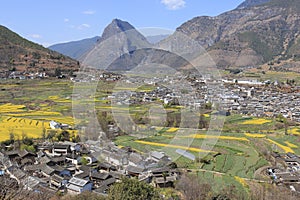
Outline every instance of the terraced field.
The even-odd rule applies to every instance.
[[[199,177],[215,185],[214,191],[229,185],[233,185],[246,195],[249,191],[248,183],[255,179],[255,172],[262,167],[269,165],[260,147],[261,145],[265,149],[274,150],[283,153],[292,152],[300,154],[299,148],[295,141],[298,137],[291,135],[278,134],[246,133],[223,133],[219,136],[210,135],[206,135],[204,130],[199,130],[197,134],[180,135],[184,129],[167,128],[161,127],[156,127],[155,130],[158,134],[138,139],[132,136],[120,136],[115,141],[116,144],[124,146],[130,146],[139,152],[147,152],[152,150],[168,152],[179,167],[190,169],[198,173]],[[188,158],[178,156],[175,152],[176,149],[183,149],[197,157],[196,161],[189,160]],[[195,149],[202,149],[204,143],[209,146],[210,151],[204,153]],[[184,148],[189,138],[191,142]],[[264,120],[258,120],[261,122]]]

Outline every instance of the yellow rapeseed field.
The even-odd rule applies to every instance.
[[[187,150],[195,152],[200,152],[213,153],[217,153],[213,151],[210,151],[198,148],[182,146],[178,145],[168,144],[152,142],[137,140],[135,142],[142,144],[156,146],[162,147],[166,147],[180,149]]]
[[[6,116],[24,117],[29,116],[62,116],[62,114],[58,112],[44,111],[27,111],[29,112],[17,113],[7,113]]]
[[[255,138],[264,138],[267,136],[264,134],[255,134],[249,133],[245,133],[245,136]]]
[[[23,118],[7,117],[0,121],[0,141],[3,141],[9,139],[10,132],[11,133],[13,133],[16,137],[20,137],[20,139],[24,133],[26,136],[34,138],[41,137],[43,132],[43,129],[48,130],[46,129],[50,129],[49,122],[45,121],[32,120],[30,119]]]
[[[261,118],[257,118],[259,119],[253,119],[242,122],[241,124],[248,125],[259,125],[272,122],[273,121]]]
[[[294,151],[290,148],[292,147],[285,146],[281,144],[280,144],[277,142],[270,139],[266,139],[271,143],[272,143],[276,145],[280,148],[285,151],[285,153],[291,152],[289,153],[294,153]]]
[[[24,108],[26,108],[26,106],[22,105],[14,105],[10,103],[6,104],[0,105],[0,113],[13,113],[20,112],[24,112]]]
[[[287,141],[284,142],[288,147],[293,148],[298,148],[298,146],[294,144]]]
[[[24,134],[28,136],[34,138],[41,137],[44,130],[47,132],[50,128],[49,123],[52,120],[73,126],[75,125],[74,118],[69,116],[64,116],[59,112],[55,112],[51,111],[51,107],[47,104],[42,104],[42,110],[28,110],[25,105],[16,105],[10,103],[6,104],[0,105],[0,116],[1,114],[0,123],[0,141],[9,139],[10,132],[12,133],[17,137],[21,138]],[[49,99],[56,101],[62,100],[57,96],[50,96]],[[79,132],[76,130],[72,131],[76,134]]]
[[[246,142],[250,141],[248,139],[244,137],[240,137],[226,136],[217,136],[213,135],[197,134],[193,134],[188,136],[182,136],[184,137],[200,139],[218,139],[229,140],[244,141],[248,141]]]
[[[300,129],[298,128],[294,128],[289,130],[288,129],[288,133],[294,135],[300,135]]]
[[[176,132],[179,128],[172,127],[170,128],[165,132],[173,133],[171,132]]]

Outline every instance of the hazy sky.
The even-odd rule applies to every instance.
[[[236,8],[244,0],[2,0],[0,10],[0,24],[5,26],[24,37],[45,46],[57,43],[82,39],[102,34],[103,29],[115,18],[118,18],[127,21],[137,28],[148,27],[156,27],[174,30],[183,23],[195,17],[204,15],[215,16],[229,10]]]

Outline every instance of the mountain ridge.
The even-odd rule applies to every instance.
[[[237,67],[262,65],[271,62],[280,62],[283,60],[293,59],[293,61],[297,61],[300,55],[298,43],[296,42],[299,34],[300,19],[300,15],[297,11],[300,3],[294,0],[288,0],[284,2],[277,0],[272,0],[269,2],[241,9],[238,8],[215,17],[202,16],[196,17],[184,23],[175,30],[185,34],[199,42],[215,59],[217,66],[222,67],[236,66]]]
[[[95,36],[95,37],[84,39],[76,41],[72,41],[64,43],[60,43],[52,45],[48,47],[50,49],[58,52],[62,54],[70,57],[77,60],[81,60],[82,56],[84,55],[94,47],[97,42],[98,41],[99,41],[101,37],[99,36]]]
[[[37,71],[42,72],[47,72],[48,75],[54,75],[56,69],[60,69],[60,71],[65,72],[77,71],[79,67],[79,63],[75,60],[39,45],[24,38],[4,26],[0,26],[0,72],[15,71],[19,71],[32,72],[36,73]]]

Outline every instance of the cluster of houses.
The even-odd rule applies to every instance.
[[[274,117],[281,115],[294,121],[300,122],[300,86],[289,86],[289,90],[284,90],[278,87],[278,82],[271,82],[269,81],[261,82],[254,80],[216,80],[209,78],[188,78],[188,76],[181,76],[169,77],[167,76],[163,78],[151,77],[153,78],[124,78],[119,81],[118,85],[123,85],[122,80],[125,84],[142,85],[152,85],[156,88],[151,91],[147,91],[117,90],[106,98],[115,104],[122,105],[136,104],[146,102],[152,102],[159,100],[166,104],[180,105],[195,110],[202,108],[208,103],[217,104],[216,106],[222,111],[239,114],[260,117]]]
[[[285,91],[277,87],[276,83],[270,84],[264,83],[258,84],[254,84],[251,82],[247,83],[240,83],[236,84],[230,83],[225,84],[225,90],[222,97],[222,100],[224,108],[236,113],[262,117],[275,117],[281,114],[281,115],[294,121],[300,122],[300,87],[294,86]]]
[[[155,90],[151,91],[118,91],[105,98],[113,101],[118,104],[125,105],[134,103],[151,102],[156,100],[160,100],[165,104],[181,105],[194,110],[198,110],[208,103],[219,104],[218,107],[224,111],[228,111],[234,113],[262,117],[275,117],[280,114],[294,121],[300,122],[300,86],[290,86],[289,90],[285,91],[280,89],[277,82],[266,81],[262,82],[255,80],[232,80],[224,79],[217,80],[208,76],[206,77],[201,77],[194,75],[178,75],[159,77],[152,77],[148,78],[142,77],[128,77],[118,74],[90,69],[90,71],[84,72],[74,72],[74,76],[70,78],[72,82],[89,82],[101,80],[110,81],[118,81],[118,85],[126,85],[130,84],[135,86],[140,85],[150,85],[157,86]],[[11,72],[8,77],[16,79],[43,78],[47,77],[46,72],[26,74],[19,72]]]
[[[25,80],[28,79],[36,79],[38,78],[41,79],[50,77],[45,73],[47,72],[34,72],[36,73],[30,72],[13,71],[5,74],[0,75],[0,77],[4,78],[13,79]]]
[[[88,140],[85,144],[68,142],[51,143],[45,142],[38,145],[36,154],[25,150],[21,150],[3,151],[0,155],[0,176],[8,176],[16,181],[21,189],[42,193],[45,192],[54,194],[59,191],[64,194],[78,194],[84,191],[90,191],[102,195],[106,195],[110,186],[117,182],[121,181],[123,177],[133,177],[157,187],[171,187],[178,178],[179,173],[174,167],[170,167],[171,159],[162,152],[158,152],[154,151],[147,154],[142,154],[135,152],[130,148],[120,148],[112,143],[105,144],[105,147],[100,147],[99,142]]]
[[[285,185],[291,189],[292,191],[299,192],[300,194],[300,158],[299,156],[292,153],[281,154],[273,152],[271,155],[273,160],[275,164],[274,167],[268,167],[266,171],[267,175],[271,177],[273,181],[273,182],[280,185]]]

